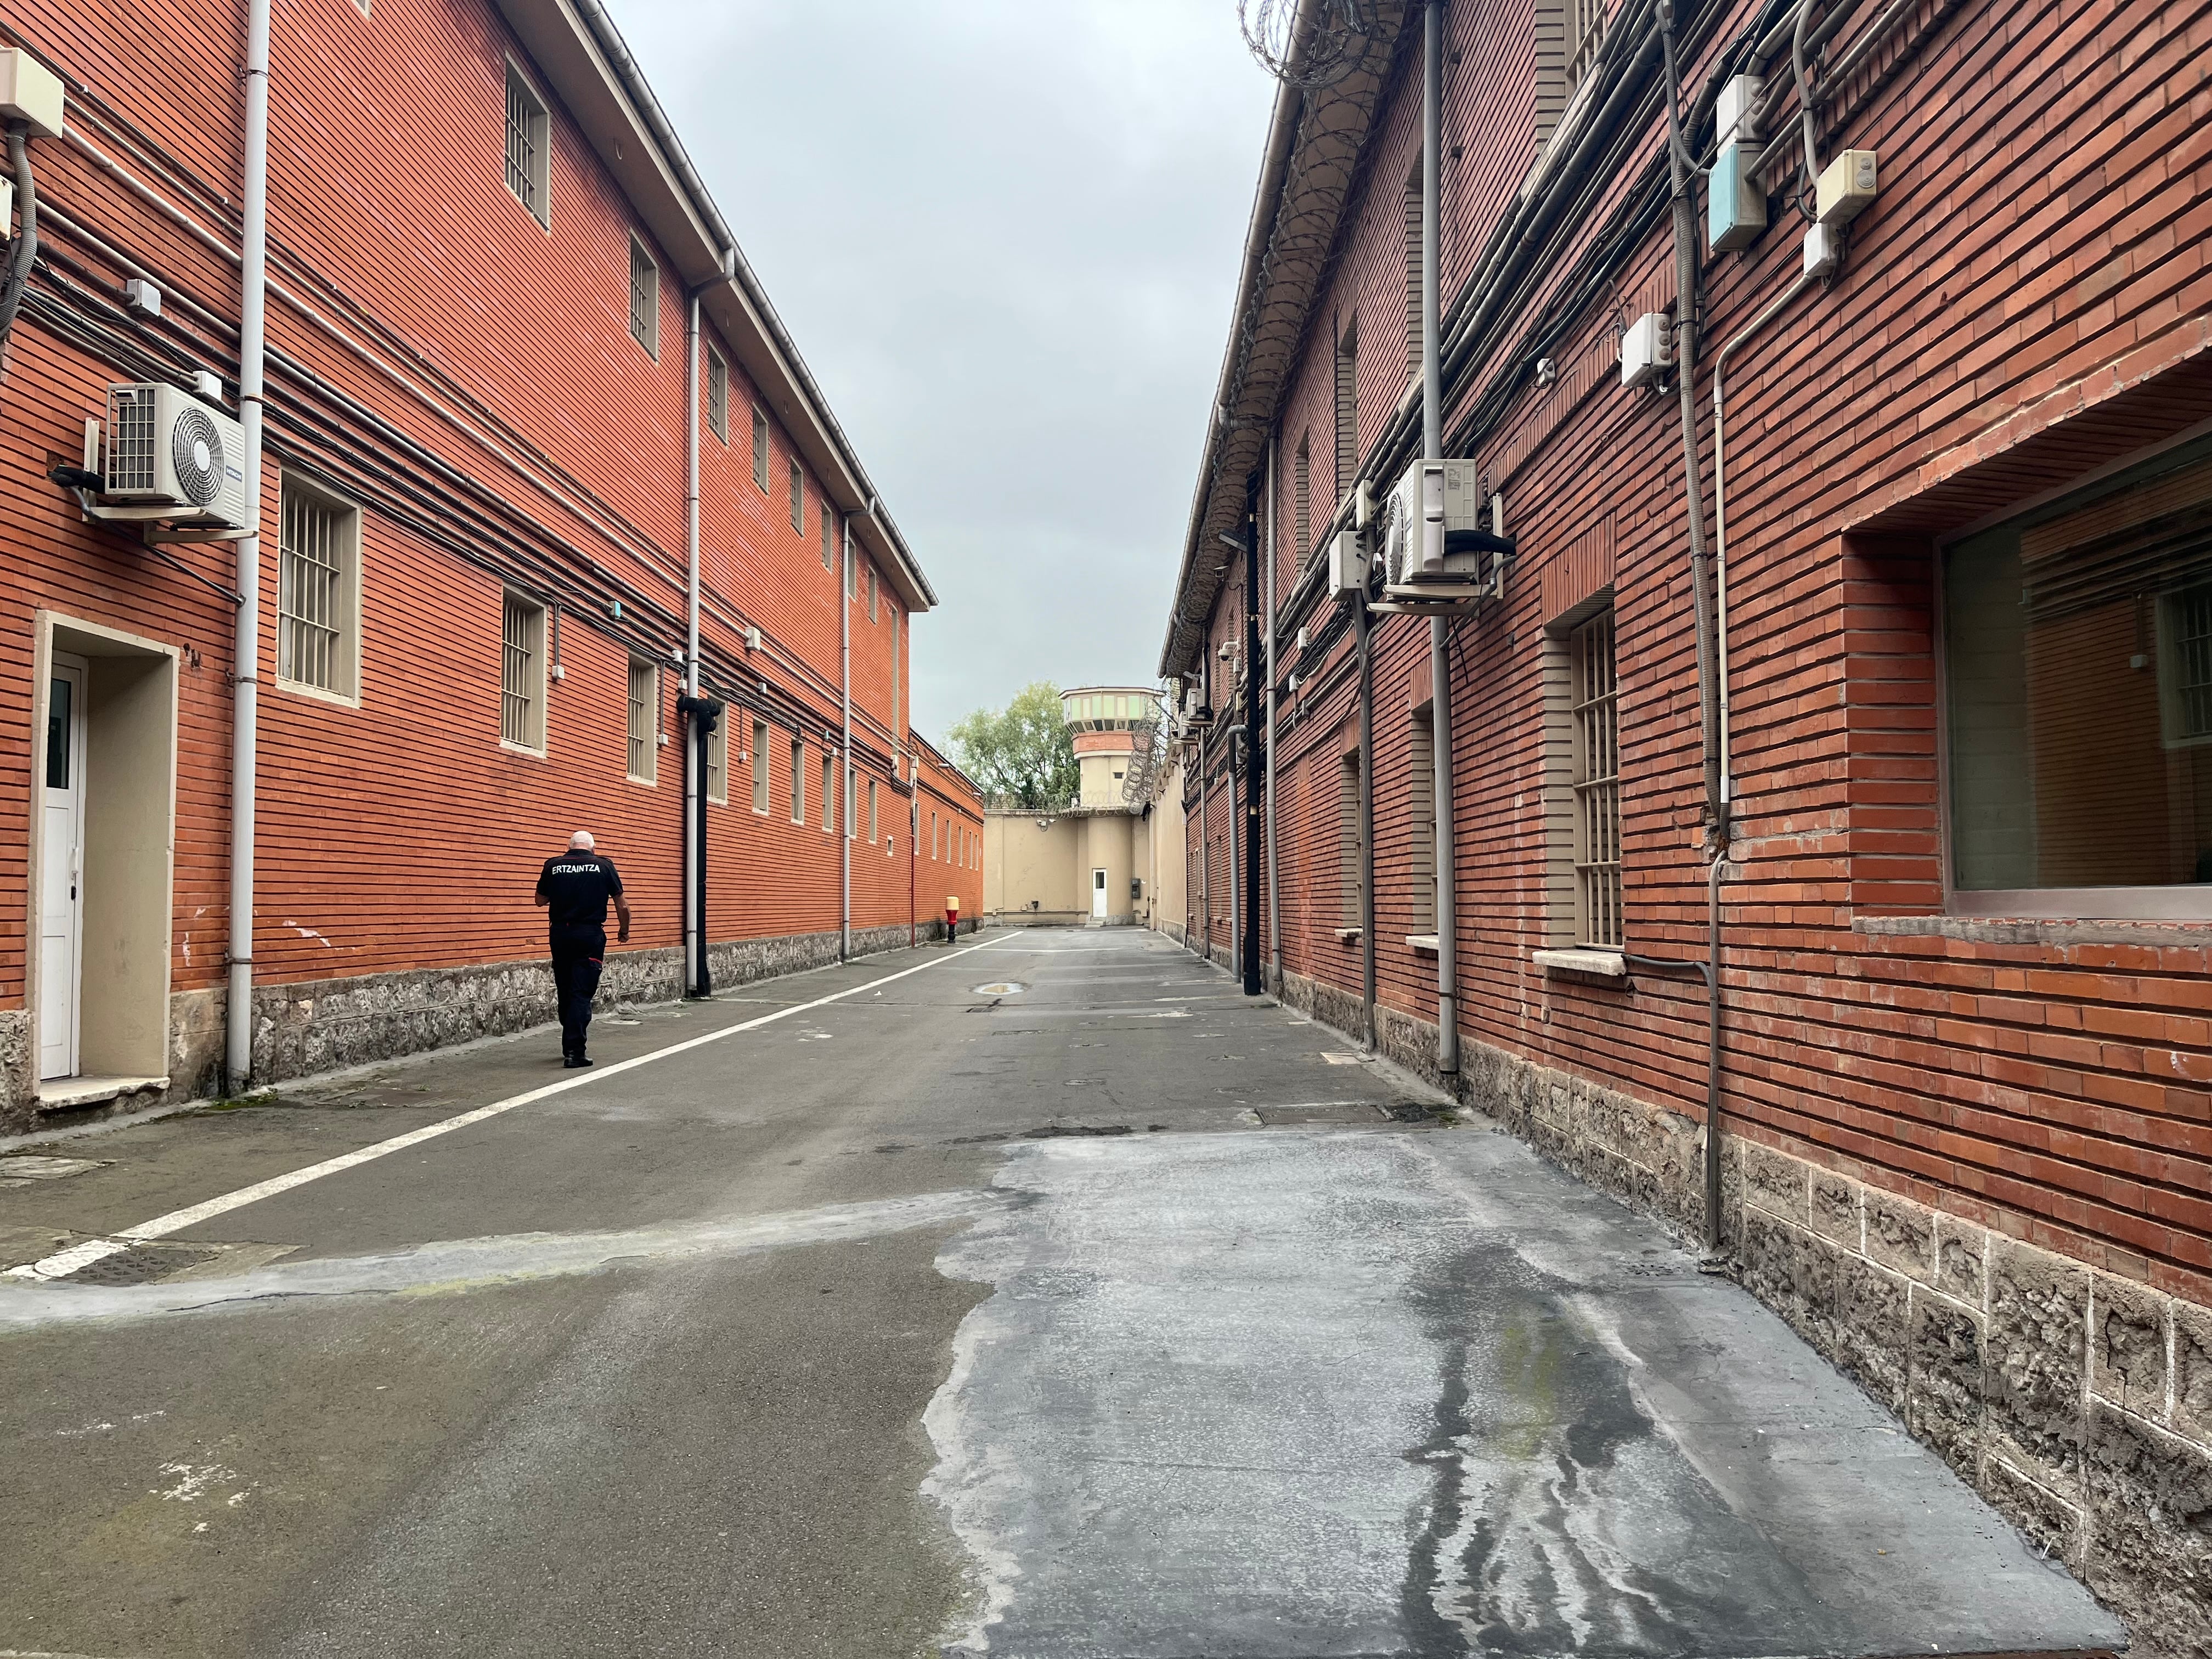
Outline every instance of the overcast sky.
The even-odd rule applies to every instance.
[[[928,735],[1032,681],[1150,683],[1153,679],[1265,134],[1273,85],[1244,52],[1232,0],[609,0],[610,8],[941,599],[914,628],[914,721]]]

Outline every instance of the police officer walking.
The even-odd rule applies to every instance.
[[[536,888],[536,904],[549,910],[549,936],[563,1044],[565,1067],[590,1066],[586,1042],[606,947],[605,924],[607,904],[611,898],[618,920],[617,942],[628,942],[632,921],[619,875],[611,860],[595,853],[593,836],[580,830],[571,836],[568,852],[546,860]]]

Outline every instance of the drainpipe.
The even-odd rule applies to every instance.
[[[1360,921],[1362,948],[1362,1041],[1364,1052],[1376,1051],[1376,981],[1374,933],[1373,691],[1370,623],[1364,586],[1355,598],[1354,615],[1359,720],[1358,833],[1360,846]]]
[[[1275,995],[1280,997],[1282,963],[1279,895],[1275,769],[1277,655],[1276,634],[1277,506],[1277,458],[1279,434],[1271,432],[1267,452],[1266,478],[1267,505],[1266,525],[1266,641],[1264,792],[1268,957]]]
[[[1449,1083],[1459,1070],[1455,830],[1453,790],[1454,732],[1451,710],[1448,624],[1443,616],[1430,618],[1435,854],[1437,956],[1438,1073]],[[1443,68],[1443,0],[1427,0],[1425,21],[1425,46],[1419,308],[1422,347],[1424,459],[1443,459],[1441,349],[1438,312],[1439,188]]]
[[[685,884],[684,931],[690,997],[710,995],[705,936],[705,849],[704,779],[708,738],[707,726],[695,707],[686,719],[684,854]],[[700,692],[701,570],[699,524],[700,498],[700,443],[699,434],[701,303],[697,289],[692,290],[687,306],[685,379],[687,409],[685,428],[687,602],[685,696],[696,706]]]
[[[831,787],[838,799],[836,806],[828,810],[842,812],[840,822],[841,878],[840,937],[839,957],[841,963],[850,959],[851,896],[851,733],[850,623],[854,573],[852,514],[843,515],[841,540],[842,554],[840,563],[841,744],[839,772]]]
[[[910,790],[909,882],[909,950],[918,947],[918,914],[916,898],[918,868],[919,794],[917,776]]]
[[[265,313],[270,0],[248,0],[241,192],[240,371],[239,402],[249,532],[235,544],[236,586],[240,598],[235,621],[230,894],[225,1087],[234,1096],[243,1092],[252,1079],[256,794],[259,632],[261,475]]]
[[[1264,763],[1260,699],[1265,692],[1260,646],[1259,526],[1255,502],[1248,495],[1246,524],[1244,528],[1245,600],[1244,680],[1245,811],[1242,823],[1246,878],[1242,988],[1248,997],[1261,994],[1262,833],[1261,792]]]

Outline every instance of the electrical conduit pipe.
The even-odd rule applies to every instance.
[[[1437,930],[1437,1067],[1441,1078],[1452,1079],[1459,1070],[1455,834],[1453,806],[1454,736],[1451,716],[1448,623],[1443,617],[1431,617],[1429,626],[1431,668]],[[1438,213],[1443,67],[1443,0],[1428,0],[1425,9],[1419,310],[1423,388],[1423,454],[1425,460],[1443,460],[1443,393],[1439,328]]]

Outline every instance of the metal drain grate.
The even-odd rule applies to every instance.
[[[141,1245],[95,1261],[69,1277],[70,1283],[115,1287],[155,1283],[172,1274],[222,1255],[221,1248],[183,1245]]]

